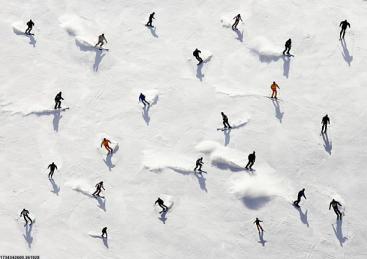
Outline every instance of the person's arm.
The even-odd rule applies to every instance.
[[[51,163],[47,168],[48,169],[51,167]]]
[[[340,27],[341,27],[343,23],[344,22],[340,22],[339,28]]]
[[[104,40],[106,41],[107,44],[109,42],[107,40],[104,36]]]
[[[111,141],[110,140],[106,141],[110,144],[111,144]]]
[[[332,202],[330,202],[329,207],[329,211],[331,208],[331,206]]]
[[[337,202],[336,203],[340,206],[342,206],[341,203]]]
[[[101,144],[101,148],[102,148],[103,142],[102,140]]]
[[[58,170],[58,168],[55,164],[55,169]]]
[[[349,28],[351,27],[349,22],[347,25]]]
[[[156,205],[158,203],[158,199],[157,202],[156,200],[154,204]]]
[[[303,196],[306,200],[307,199],[304,193]]]

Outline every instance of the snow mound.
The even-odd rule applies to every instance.
[[[82,34],[85,30],[83,23],[86,21],[84,20],[78,16],[73,14],[66,14],[59,17],[60,26],[65,29],[67,33],[71,36],[75,36],[74,37]]]
[[[278,59],[282,57],[282,50],[278,47],[280,46],[274,46],[274,44],[264,37],[257,37],[250,39],[248,42],[248,46],[252,53],[258,56],[261,62],[264,62],[269,63],[273,61],[277,61]]]
[[[214,165],[222,169],[228,169],[232,171],[236,171],[243,170],[247,162],[247,158],[248,154],[242,152],[232,148],[224,147],[220,144],[216,142],[212,141],[203,141],[196,146],[196,150],[208,154],[213,165]]]
[[[230,28],[231,27],[233,22],[232,20],[233,19],[227,16],[222,16],[220,20],[221,23],[223,27],[228,28]]]
[[[20,35],[24,35],[24,33],[27,27],[24,22],[20,21],[16,21],[18,22],[14,22],[12,25],[13,30],[15,34]]]
[[[74,179],[76,180],[72,180],[65,183],[65,186],[71,187],[73,190],[81,193],[89,197],[94,197],[92,196],[93,190],[93,186],[85,181],[81,179]]]
[[[170,152],[159,152],[150,150],[143,152],[143,162],[144,168],[157,173],[161,172],[167,169],[169,169],[181,174],[185,175],[192,174],[195,166],[195,159],[191,159],[183,155]]]
[[[262,172],[255,175],[248,174],[237,176],[239,175],[234,176],[230,181],[230,190],[237,198],[241,200],[247,208],[255,210],[259,209],[266,205],[269,202],[276,197],[280,197],[286,199],[291,199],[290,194],[294,193],[293,189],[291,188],[290,183],[279,175],[275,175],[275,170],[269,166],[265,165],[259,166],[256,170]]]

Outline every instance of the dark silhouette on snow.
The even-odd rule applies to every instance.
[[[47,168],[51,170],[50,171],[48,175],[48,176],[51,180],[55,171],[56,170],[58,169],[55,163],[53,162],[50,164],[49,164]]]
[[[341,220],[342,218],[342,214],[339,209],[338,206],[342,206],[339,202],[334,199],[330,202],[329,207],[329,211],[331,208],[332,207],[334,211],[337,216],[337,221],[338,219]]]
[[[341,22],[340,23],[339,27],[341,27],[340,36],[340,40],[343,40],[345,36],[345,33],[348,26],[350,29],[350,23],[346,20],[345,20]]]
[[[204,164],[203,159],[203,157],[199,157],[201,158],[197,159],[195,168],[194,169],[195,173],[196,171],[197,170],[200,172],[202,172],[202,165]]]
[[[241,22],[242,20],[241,15],[239,14],[237,15],[233,18],[235,21],[233,25],[232,26],[232,30],[237,30],[237,26],[240,20]]]
[[[228,117],[222,112],[221,113],[222,118],[223,122],[223,125],[225,129],[228,128],[232,128],[229,123],[228,121]]]
[[[29,224],[28,223],[28,219],[29,220],[31,225],[33,222],[31,218],[29,216],[29,211],[25,209],[23,209],[20,214],[20,217],[24,216],[23,217],[25,221],[25,225]]]
[[[101,149],[103,145],[108,152],[109,153],[113,153],[113,149],[108,145],[111,144],[111,141],[106,138],[103,138],[102,142],[101,143]]]
[[[197,59],[199,63],[197,64],[198,66],[202,64],[203,63],[203,59],[198,55],[202,52],[196,48],[193,52],[193,56]]]
[[[264,221],[262,221],[257,218],[256,218],[254,222],[252,223],[255,224],[256,224],[257,229],[260,234],[260,230],[262,232],[264,232],[264,231],[261,225],[259,224],[262,222]]]
[[[60,109],[61,107],[61,100],[64,100],[62,96],[62,92],[61,91],[55,96],[54,101],[55,99],[55,105],[54,109]]]
[[[105,36],[103,32],[102,34],[98,36],[98,41],[96,45],[94,46],[97,47],[102,48],[102,47],[106,41],[106,45],[108,43],[107,38],[106,40]]]
[[[145,108],[146,104],[148,106],[150,106],[150,104],[147,100],[146,102],[146,98],[144,94],[140,93],[139,98],[139,102],[142,102]]]
[[[254,165],[256,158],[255,151],[252,152],[254,153],[249,154],[248,157],[248,162],[245,168],[245,169],[250,170],[252,170],[252,166]]]
[[[274,83],[276,82],[274,80],[271,86],[272,93],[271,98],[273,98],[277,99],[277,89],[280,89],[278,85],[279,84]]]
[[[162,209],[163,210],[159,213],[165,212],[169,209],[168,208],[164,203],[164,201],[160,198],[158,196],[158,198],[155,202],[154,204],[158,204]]]
[[[299,207],[299,202],[300,202],[302,197],[304,197],[306,199],[305,193],[303,192],[305,192],[305,188],[302,189],[302,190],[298,192],[297,200],[292,203],[297,207]]]
[[[30,19],[26,24],[27,26],[27,30],[26,28],[25,34],[30,35],[31,33],[31,29],[32,31],[34,24],[35,26],[34,22]]]
[[[285,48],[283,52],[283,55],[291,55],[290,52],[292,43],[291,39],[288,39],[285,44]]]
[[[327,114],[322,118],[321,125],[322,123],[322,127],[321,132],[323,134],[326,134],[327,132],[327,125],[330,124],[330,120]]]
[[[107,238],[108,237],[107,232],[107,227],[105,227],[102,229],[102,233],[101,237],[103,238]]]
[[[95,185],[96,189],[96,190],[92,195],[95,197],[101,197],[100,195],[100,191],[101,193],[102,189],[105,190],[104,186],[103,185],[103,181],[100,182]]]
[[[146,26],[150,27],[154,27],[152,24],[153,19],[155,19],[154,14],[155,16],[155,12],[154,12],[149,15],[149,19],[146,25]]]

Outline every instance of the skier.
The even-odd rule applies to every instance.
[[[64,100],[62,96],[62,92],[60,91],[55,97],[55,105],[54,109],[60,109],[61,107],[61,100]]]
[[[291,43],[292,43],[291,39],[288,39],[285,44],[285,50],[283,51],[283,55],[289,55],[287,56],[292,55],[289,53],[291,49]]]
[[[273,98],[277,99],[277,88],[280,89],[278,85],[274,82],[273,82],[271,86],[272,93],[271,98]]]
[[[103,32],[102,34],[98,36],[98,41],[96,45],[95,46],[95,47],[99,46],[101,49],[104,44],[104,42],[108,43],[106,38],[105,37]]]
[[[338,217],[336,218],[341,220],[342,218],[342,214],[339,209],[338,206],[342,206],[339,202],[334,199],[330,202],[329,207],[329,211],[332,206],[333,208],[333,209],[337,216]]]
[[[322,123],[322,128],[321,133],[323,134],[325,133],[326,135],[327,131],[327,124],[330,124],[330,120],[327,114],[322,118],[321,125]]]
[[[144,108],[146,105],[150,106],[150,103],[146,101],[146,99],[144,98],[146,98],[144,94],[143,96],[142,92],[139,97],[139,102],[142,102],[144,104]]]
[[[254,224],[256,224],[257,229],[260,235],[260,231],[263,232],[264,232],[264,231],[261,225],[260,226],[260,222],[264,222],[262,221],[257,218],[256,219],[253,223]]]
[[[350,23],[346,20],[345,20],[341,22],[339,26],[340,28],[341,26],[340,36],[340,40],[344,39],[342,40],[344,40],[345,33],[348,26],[350,29]]]
[[[202,165],[204,164],[203,159],[203,157],[199,157],[201,158],[197,159],[195,168],[194,169],[195,173],[196,171],[197,169],[201,174],[202,170]]]
[[[221,113],[223,121],[224,129],[230,128],[228,129],[231,129],[232,128],[229,123],[228,121],[228,117],[222,112]]]
[[[100,197],[100,195],[99,195],[102,190],[101,189],[105,190],[103,185],[103,181],[100,182],[95,185],[96,189],[96,191],[91,195],[96,196]]]
[[[237,26],[240,20],[241,21],[242,21],[241,16],[239,13],[238,15],[237,15],[232,19],[235,19],[235,21],[233,25],[232,26],[232,30],[237,30]]]
[[[149,15],[149,19],[146,25],[146,26],[150,27],[154,27],[152,24],[152,20],[156,18],[154,18],[155,12],[154,12]]]
[[[159,198],[155,201],[154,205],[155,204],[159,203],[158,204],[162,209],[163,210],[159,213],[165,212],[169,209],[168,208],[165,204],[164,206],[164,202],[161,198],[157,197]]]
[[[31,218],[30,218],[28,214],[29,214],[29,211],[25,209],[24,209],[21,211],[20,218],[22,215],[25,221],[27,225],[28,224],[28,220],[26,219],[29,219],[31,225],[33,222]]]
[[[200,62],[196,65],[200,65],[203,61],[201,57],[198,55],[202,52],[196,48],[193,53],[193,56]]]
[[[254,153],[249,154],[248,157],[248,162],[245,168],[246,169],[252,170],[252,166],[253,166],[256,159],[255,151],[252,152]]]
[[[114,150],[110,147],[109,146],[110,143],[111,145],[111,141],[106,138],[103,138],[101,145],[102,148],[102,145],[105,147],[108,152],[108,153],[112,153],[113,151]]]
[[[107,227],[105,227],[102,229],[102,233],[101,237],[103,238],[107,238],[108,234],[107,236]]]
[[[299,202],[300,202],[302,197],[304,197],[306,200],[306,197],[304,193],[305,192],[305,188],[302,189],[302,190],[298,192],[298,196],[296,201],[293,202],[294,205],[298,207],[299,207]]]
[[[56,170],[58,169],[55,163],[53,161],[48,167],[49,170],[50,168],[50,171],[48,175],[49,178],[52,179],[52,177],[56,168]]]
[[[32,28],[33,30],[34,22],[30,19],[26,24],[28,27],[25,32],[25,34],[30,35],[31,33]]]

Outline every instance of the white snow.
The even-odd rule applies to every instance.
[[[0,35],[3,44],[0,92],[0,219],[2,235],[0,242],[1,255],[38,255],[42,258],[58,259],[65,258],[101,259],[108,258],[225,258],[308,259],[342,258],[367,259],[366,188],[366,111],[367,3],[363,1],[327,0],[323,1],[259,0],[243,1],[149,1],[94,0],[88,1],[29,1],[14,0],[1,2]],[[345,215],[342,222],[336,222],[336,216],[328,207],[332,198],[341,201]],[[24,207],[37,216],[36,223],[26,227],[19,215]],[[346,19],[350,22],[345,42],[339,41],[339,22]],[[327,112],[331,120],[327,137],[320,135],[321,119]],[[63,94],[63,106],[71,109],[54,111],[54,97],[60,90]],[[253,171],[244,170],[248,154],[255,150],[257,156]],[[102,32],[106,35],[108,52],[93,48]],[[298,210],[291,205],[301,188],[306,188],[306,200],[302,200]],[[281,56],[285,41],[292,38],[292,59]],[[220,112],[227,114],[233,129],[224,131],[216,130],[223,127]],[[205,174],[194,174],[195,160],[203,156]],[[160,208],[153,203],[160,196],[171,209],[166,213],[159,214]],[[115,152],[109,155],[105,149],[100,147],[103,137],[110,139]],[[104,181],[103,199],[91,197],[99,181]],[[274,80],[279,86],[278,101],[267,98],[271,93],[270,86]],[[256,217],[263,220],[264,236],[259,236],[253,222]],[[232,18],[239,13],[243,16],[237,32],[231,29]],[[28,19],[35,21],[34,36],[24,35]],[[47,177],[47,166],[54,161],[58,167],[51,181]],[[200,67],[192,54],[195,48],[201,49],[204,62]],[[89,234],[99,236],[103,227],[108,227],[108,239],[93,238]],[[144,109],[138,98],[141,92],[152,105]],[[156,14],[152,29],[144,26],[153,10]]]

